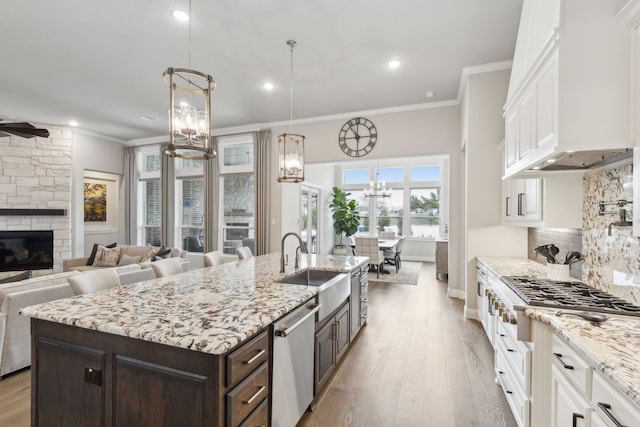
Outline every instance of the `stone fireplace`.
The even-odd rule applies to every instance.
[[[35,270],[33,276],[62,271],[62,259],[71,257],[71,223],[72,167],[72,132],[69,128],[44,126],[50,131],[50,138],[37,138],[27,139],[15,136],[0,137],[0,231],[15,231],[48,230],[53,232],[52,268]],[[0,278],[12,275],[12,272],[0,272]]]

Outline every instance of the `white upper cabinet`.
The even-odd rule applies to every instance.
[[[524,0],[507,99],[504,109],[505,125],[505,177],[522,176],[525,170],[548,159],[570,151],[575,151],[628,148],[633,145],[631,126],[631,46],[630,27],[618,16],[619,8],[614,0]]]

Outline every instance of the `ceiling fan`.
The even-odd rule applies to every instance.
[[[48,130],[46,129],[37,128],[31,124],[26,122],[16,122],[10,123],[0,122],[0,137],[4,136],[13,135],[19,136],[25,138],[30,138],[37,137],[48,138],[50,134]]]

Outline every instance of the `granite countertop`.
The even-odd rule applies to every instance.
[[[294,272],[292,261],[284,274],[280,273],[280,254],[270,254],[214,267],[198,269],[181,274],[118,287],[91,294],[87,294],[23,308],[21,314],[35,318],[134,338],[212,354],[223,354],[243,341],[316,295],[318,291],[317,287],[311,287],[277,283],[283,277]],[[300,255],[301,269],[306,267],[333,271],[348,272],[368,261],[367,257]]]
[[[556,317],[557,310],[537,307],[529,307],[524,312],[527,316],[545,323],[549,324],[555,333],[592,364],[594,368],[606,376],[624,393],[640,406],[640,373],[637,368],[640,364],[640,318],[634,316],[610,315],[608,320],[596,326],[581,318],[574,316]],[[500,276],[515,275],[529,275],[542,278],[546,277],[546,270],[544,265],[525,258],[479,257],[477,259]]]

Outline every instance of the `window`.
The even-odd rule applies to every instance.
[[[221,193],[219,246],[225,254],[235,254],[236,247],[249,246],[253,245],[255,222],[255,198],[254,155],[254,143],[252,134],[245,134],[228,137],[221,137],[219,141],[220,193]]]
[[[442,217],[446,217],[446,201],[442,197],[444,158],[434,156],[433,158],[389,159],[381,165],[369,163],[369,168],[353,167],[353,163],[345,165],[342,170],[343,190],[352,193],[350,197],[358,201],[361,218],[359,232],[382,231],[394,231],[399,235],[418,238],[434,238],[445,233]],[[384,182],[391,193],[390,197],[377,197],[365,198],[363,189],[368,186],[370,181]],[[359,161],[358,166],[365,163]]]
[[[253,175],[231,175],[221,177],[223,192],[223,208],[222,243],[223,253],[228,254],[235,254],[236,248],[243,245],[243,239],[253,239],[255,222],[254,212],[255,184]]]
[[[138,200],[142,202],[138,206],[138,243],[148,245],[159,246],[161,242],[161,190],[160,171],[161,155],[159,146],[153,147],[145,147],[140,149],[137,163],[138,177],[138,192],[139,196]]]
[[[410,218],[411,236],[420,237],[436,237],[439,235],[440,217],[440,190],[437,188],[426,188],[424,189],[412,189],[410,201]]]
[[[174,236],[175,244],[190,252],[204,252],[204,177],[204,160],[176,158],[173,159],[175,168],[175,216],[176,220]]]

